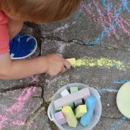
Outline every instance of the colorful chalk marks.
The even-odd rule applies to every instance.
[[[100,35],[95,39],[97,40],[87,41],[85,39],[84,44],[87,45],[92,45],[97,44],[106,37],[108,36],[109,38],[113,34],[118,41],[120,38],[120,37],[117,33],[116,29],[117,27],[123,32],[129,36],[130,36],[130,32],[128,28],[130,28],[130,22],[126,20],[121,16],[123,11],[125,10],[126,11],[129,13],[130,13],[130,6],[129,8],[130,3],[126,0],[120,0],[120,1],[115,3],[115,4],[106,0],[101,0],[102,4],[98,5],[100,4],[95,0],[92,0],[92,6],[98,11],[95,11],[99,14],[92,13],[94,12],[84,3],[86,2],[81,2],[81,8],[86,11],[86,12],[89,16],[94,22],[100,22],[103,28]],[[102,10],[106,11],[105,12],[104,14]]]
[[[4,113],[0,113],[0,130],[2,130],[7,126],[20,126],[25,125],[25,126],[27,125],[25,121],[24,121],[22,117],[23,117],[27,114],[28,110],[25,107],[25,105],[33,93],[35,93],[36,89],[36,88],[37,87],[33,86],[29,88],[24,88],[21,93],[20,93],[18,97],[16,97],[16,101],[13,103],[11,103],[9,107],[6,107],[5,105],[5,111]],[[11,117],[12,116],[9,115],[16,115]],[[14,95],[13,91],[12,94],[13,95]]]
[[[99,58],[95,59],[97,58],[87,57],[83,57],[79,59],[75,59],[75,61],[73,60],[73,63],[75,63],[71,65],[74,67],[78,67],[82,66],[91,67],[98,67],[110,69],[110,68],[114,67],[121,70],[127,70],[125,69],[130,68],[130,63],[125,63],[122,61],[112,59],[104,58]],[[71,58],[73,59],[75,58]]]

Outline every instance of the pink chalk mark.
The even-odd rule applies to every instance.
[[[93,1],[93,3],[96,8],[99,15],[99,18],[104,29],[106,30],[108,28],[105,26],[106,20],[106,19],[102,13],[101,12],[101,11],[98,6],[97,2],[94,0]],[[108,36],[110,36],[110,32],[109,31]]]
[[[111,23],[109,23],[103,15],[100,15],[98,19],[97,17],[96,19],[95,14],[94,15],[82,1],[80,6],[90,15],[90,16],[93,20],[95,22],[102,22],[102,25],[105,30],[106,28],[105,24],[109,25],[110,27]],[[114,27],[112,31],[111,31],[115,36],[119,41],[119,37],[116,33],[116,31]],[[95,4],[94,5],[96,6],[99,13],[101,13],[101,11],[99,11],[99,8],[95,1],[94,0]],[[108,37],[110,37],[110,33],[109,31]],[[109,17],[110,17],[110,16],[109,15]],[[102,19],[102,17],[103,17],[103,18]]]
[[[107,13],[108,18],[110,22],[109,25],[110,27],[111,24],[110,23],[112,23],[113,16],[111,12],[107,9],[105,9]],[[119,36],[116,32],[116,29],[114,28],[111,30],[115,36],[117,40],[119,40]]]
[[[22,93],[18,98],[17,100],[19,101],[17,102],[11,106],[11,107],[6,110],[7,112],[12,113],[13,111],[18,112],[19,111],[24,107],[25,101],[27,101],[30,96],[31,96],[32,92],[34,92],[36,89],[36,87],[32,87],[34,88],[25,88]]]
[[[38,78],[38,75],[33,75],[35,76],[30,76],[29,79],[30,79],[32,83],[37,82]]]
[[[130,27],[130,23],[122,18],[120,15],[118,18],[118,24],[119,28],[123,30],[124,32],[124,33],[128,34],[129,37],[130,35],[130,31],[127,30],[123,24],[124,23],[129,27]],[[118,6],[121,4],[119,3],[115,5],[114,8],[115,10],[117,7]]]
[[[92,19],[93,17],[94,22],[100,21],[102,23],[102,27],[105,29],[107,28],[106,25],[109,25],[110,26],[112,22],[113,17],[114,18],[112,13],[107,9],[105,9],[107,13],[108,19],[107,21],[104,15],[103,15],[96,1],[94,0],[93,1],[93,3],[96,8],[99,15],[99,17],[97,20],[95,16],[82,1],[80,6],[84,9],[85,9],[87,13],[91,16]],[[119,28],[123,30],[124,33],[128,34],[128,36],[130,36],[130,32],[124,25],[124,24],[128,26],[129,28],[130,26],[130,22],[129,22],[125,20],[120,16],[118,18],[118,24]],[[120,38],[118,34],[117,35],[116,30],[114,27],[112,31],[111,29],[111,31],[115,36],[118,41]],[[119,1],[114,7],[114,12],[120,4]],[[110,33],[109,31],[108,37],[110,37]]]
[[[80,5],[82,9],[83,8],[90,16],[93,20],[95,22],[99,21],[99,19],[96,19],[95,14],[92,13],[82,1]]]
[[[104,9],[106,10],[109,22],[112,23],[112,17],[110,11],[108,9]]]
[[[4,122],[8,120],[8,118],[6,116],[0,115],[0,130],[2,130],[2,126]]]
[[[120,38],[119,35],[116,33],[116,29],[114,28],[112,29],[112,31],[118,41]],[[112,22],[112,20],[114,17],[113,17],[113,14],[108,9],[106,9],[107,10],[107,15],[109,15],[109,17],[111,17],[111,20],[110,20]],[[117,6],[120,4],[118,3],[114,6],[114,10],[116,10]],[[110,24],[109,25],[110,26]],[[109,18],[110,19],[110,18]]]
[[[127,36],[130,36],[130,32],[125,28],[121,20],[118,19],[118,24],[119,28],[123,30],[124,32],[125,33],[129,35]]]
[[[5,111],[7,112],[3,114],[5,115],[0,115],[0,130],[2,130],[3,125],[5,122],[6,121],[12,122],[10,123],[13,125],[25,125],[25,123],[19,120],[13,120],[9,118],[8,119],[8,115],[12,114],[12,112],[17,112],[21,111],[24,107],[24,105],[31,95],[32,93],[36,91],[36,87],[29,87],[31,88],[27,88],[23,89],[23,90],[21,94],[17,99],[17,102],[15,103]]]
[[[106,28],[105,24],[110,26],[111,24],[112,23],[107,20],[106,21],[106,17],[102,14],[98,5],[96,1],[94,0],[93,1],[93,3],[97,10],[99,14],[99,18],[102,19],[100,21],[102,22],[102,26],[105,28]],[[116,32],[115,28],[114,27],[112,31],[111,31],[115,36],[119,41],[119,37],[117,33]],[[111,22],[111,20],[113,17],[108,9],[107,10],[108,15],[107,13],[107,15],[110,20]],[[110,34],[110,32],[109,30],[108,37],[112,36]]]
[[[130,26],[130,22],[127,21],[120,17],[119,17],[129,28]]]
[[[12,124],[15,125],[19,126],[22,125],[28,125],[26,123],[19,120],[15,120],[17,121],[12,121]]]

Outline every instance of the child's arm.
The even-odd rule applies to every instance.
[[[70,64],[70,63],[61,57],[55,54],[51,54],[46,56],[41,56],[33,59],[27,60],[16,60],[12,61],[10,58],[10,54],[8,53],[0,55],[0,79],[7,79],[5,80],[12,79],[18,79],[23,78],[36,74],[46,73],[50,75],[51,76],[55,76],[59,73],[61,72],[65,72],[65,66],[69,69],[71,65]]]

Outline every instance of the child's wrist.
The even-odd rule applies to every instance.
[[[38,59],[39,66],[38,67],[40,68],[38,68],[40,71],[40,73],[46,73],[47,71],[47,67],[48,69],[47,64],[47,60],[45,56],[42,56],[38,57]]]
[[[43,71],[45,74],[48,70],[48,61],[46,56],[42,56],[42,65]]]

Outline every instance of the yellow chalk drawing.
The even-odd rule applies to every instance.
[[[45,107],[43,106],[41,107],[35,112],[31,115],[29,117],[26,121],[25,124],[21,125],[21,127],[19,127],[19,130],[24,130],[25,129],[32,124],[35,119],[44,111],[45,111]]]
[[[125,65],[122,61],[114,60],[115,59],[101,58],[99,59],[87,57],[84,57],[76,60],[75,58],[75,62],[73,60],[73,64],[74,63],[76,63],[71,65],[74,67],[84,66],[91,67],[95,67],[95,66],[99,67],[103,67],[107,68],[116,67],[118,69],[125,70],[126,68],[130,68],[130,65]]]

